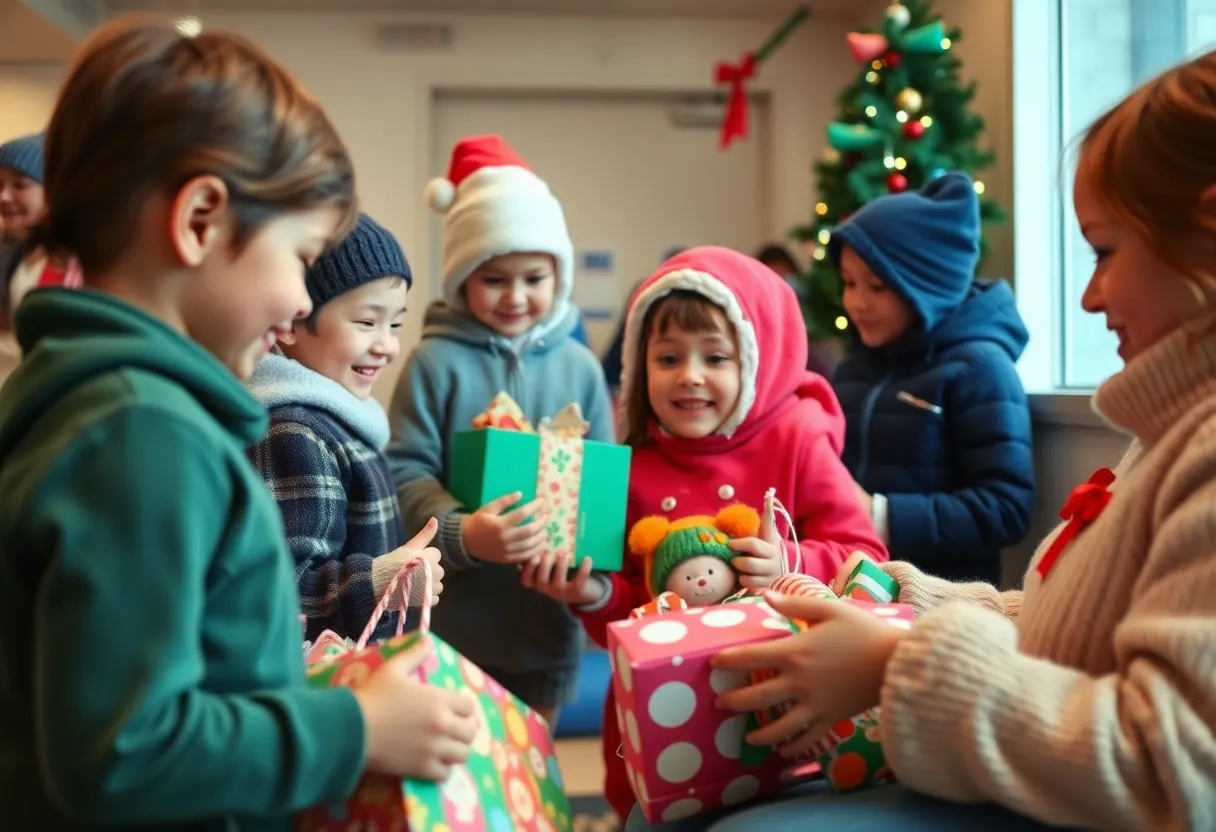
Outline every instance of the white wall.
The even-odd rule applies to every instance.
[[[986,185],[986,195],[996,200],[1011,217],[1002,224],[992,226],[989,232],[989,253],[983,268],[983,276],[1004,278],[1013,281],[1014,275],[1012,207],[1013,203],[1013,174],[1011,0],[937,0],[933,8],[942,15],[947,29],[957,25],[962,31],[962,38],[952,48],[963,63],[962,74],[964,81],[975,81],[978,85],[972,108],[986,121],[987,132],[980,142],[997,155],[995,165],[976,174]]]
[[[61,63],[26,63],[0,64],[0,142],[16,136],[38,131],[44,128],[52,112],[64,69]]]
[[[205,25],[234,29],[251,37],[297,74],[320,97],[354,154],[364,205],[398,235],[420,274],[429,274],[428,218],[420,195],[427,179],[441,171],[432,168],[434,132],[431,97],[436,89],[672,92],[712,89],[713,66],[761,43],[771,29],[771,22],[654,19],[505,17],[492,15],[409,17],[453,23],[454,35],[451,49],[430,53],[387,52],[379,49],[373,36],[376,24],[406,17],[352,12],[344,15],[219,12],[206,18]],[[809,215],[813,202],[811,163],[821,149],[825,127],[834,112],[834,97],[854,72],[844,42],[845,24],[817,19],[802,28],[762,67],[754,87],[770,93],[772,236],[779,236]],[[416,331],[425,302],[425,285],[412,300],[406,331]]]
[[[625,95],[536,93],[505,95],[498,93],[443,93],[431,117],[436,137],[432,166],[439,172],[448,166],[451,147],[464,137],[493,131],[501,134],[541,173],[561,202],[576,252],[595,251],[611,255],[611,267],[598,270],[575,269],[573,298],[582,312],[592,348],[601,353],[610,343],[635,283],[656,268],[663,253],[675,246],[709,242],[749,252],[768,240],[771,227],[766,148],[769,144],[767,100],[760,98],[751,103],[751,140],[735,144],[727,154],[717,148],[718,125],[679,126],[672,123],[671,110],[681,97],[649,93]],[[433,215],[432,251],[441,244],[441,216]],[[432,274],[433,286],[439,286],[440,275]]]
[[[11,62],[26,62],[48,60],[62,60],[69,56],[74,47],[73,37],[55,24],[42,13],[45,8],[53,6],[55,0],[0,0],[0,74],[5,70],[3,64]],[[61,20],[67,19],[60,15]]]

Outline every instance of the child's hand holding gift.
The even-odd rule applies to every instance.
[[[806,631],[783,639],[728,649],[714,659],[714,668],[744,671],[775,669],[776,675],[767,680],[723,694],[718,701],[720,707],[742,712],[758,711],[784,703],[792,705],[782,717],[747,736],[748,743],[760,746],[775,745],[784,756],[797,756],[808,749],[834,725],[879,704],[887,663],[906,632],[851,604],[818,598],[786,596],[767,592],[765,598],[778,613],[811,625]]]
[[[390,660],[378,669],[355,694],[363,713],[366,736],[366,770],[381,774],[443,782],[450,775],[452,767],[467,760],[478,728],[474,712],[476,706],[471,699],[456,692],[424,684],[412,678],[411,674],[427,656],[425,639],[417,647]]]
[[[400,560],[405,561],[415,557],[421,557],[429,561],[431,573],[431,589],[428,601],[431,607],[437,604],[440,596],[443,591],[443,579],[445,572],[440,562],[441,554],[439,549],[429,546],[438,530],[438,521],[432,517],[419,533],[409,541],[394,551],[392,555],[401,555]]]
[[[522,498],[522,494],[515,492],[491,501],[465,517],[462,526],[462,536],[465,550],[478,560],[503,564],[522,564],[544,555],[548,541],[541,513],[546,504],[540,498],[510,511]]]
[[[738,574],[740,586],[747,589],[767,589],[786,572],[784,543],[776,528],[773,493],[766,495],[760,519],[760,528],[758,536],[737,538],[730,541],[729,548],[739,555],[730,562]]]
[[[561,602],[577,606],[584,606],[598,603],[603,600],[608,591],[608,584],[592,575],[592,559],[584,558],[575,574],[570,574],[568,557],[563,553],[553,558],[543,556],[528,562],[522,567],[521,580],[523,585]]]

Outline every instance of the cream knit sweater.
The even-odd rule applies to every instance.
[[[898,779],[913,789],[959,802],[996,802],[1047,823],[1103,830],[1216,830],[1216,336],[1195,342],[1179,331],[1163,340],[1102,385],[1094,399],[1095,408],[1111,425],[1135,438],[1118,469],[1113,498],[1102,515],[1063,552],[1045,580],[1034,570],[1054,532],[1035,555],[1021,591],[1001,593],[983,584],[948,584],[900,563],[885,565],[901,584],[901,599],[925,613],[891,657],[882,694],[883,745]]]

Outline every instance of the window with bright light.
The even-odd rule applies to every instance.
[[[1080,301],[1094,265],[1093,254],[1080,233],[1071,206],[1072,173],[1075,162],[1075,141],[1091,122],[1138,85],[1185,58],[1216,46],[1216,0],[1018,0],[1014,3],[1015,169],[1016,185],[1017,285],[1020,305],[1037,346],[1024,361],[1023,375],[1032,389],[1092,389],[1121,367],[1114,336],[1106,330],[1103,318],[1082,312]]]

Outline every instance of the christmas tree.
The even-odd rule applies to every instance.
[[[813,221],[791,231],[809,253],[811,266],[803,280],[802,299],[809,334],[814,338],[838,337],[848,325],[841,302],[842,280],[828,259],[826,249],[833,227],[870,199],[915,188],[950,169],[972,174],[992,164],[994,156],[976,144],[985,127],[982,118],[968,111],[976,86],[960,82],[961,63],[951,49],[962,33],[957,29],[946,30],[939,16],[932,13],[932,0],[900,0],[888,8],[879,30],[848,34],[848,47],[861,68],[857,79],[844,90],[839,99],[841,117],[827,127],[828,146],[816,167],[820,192]],[[1003,214],[993,201],[981,198],[981,218],[986,222],[1003,220]],[[983,181],[976,179],[976,191],[983,195]]]

